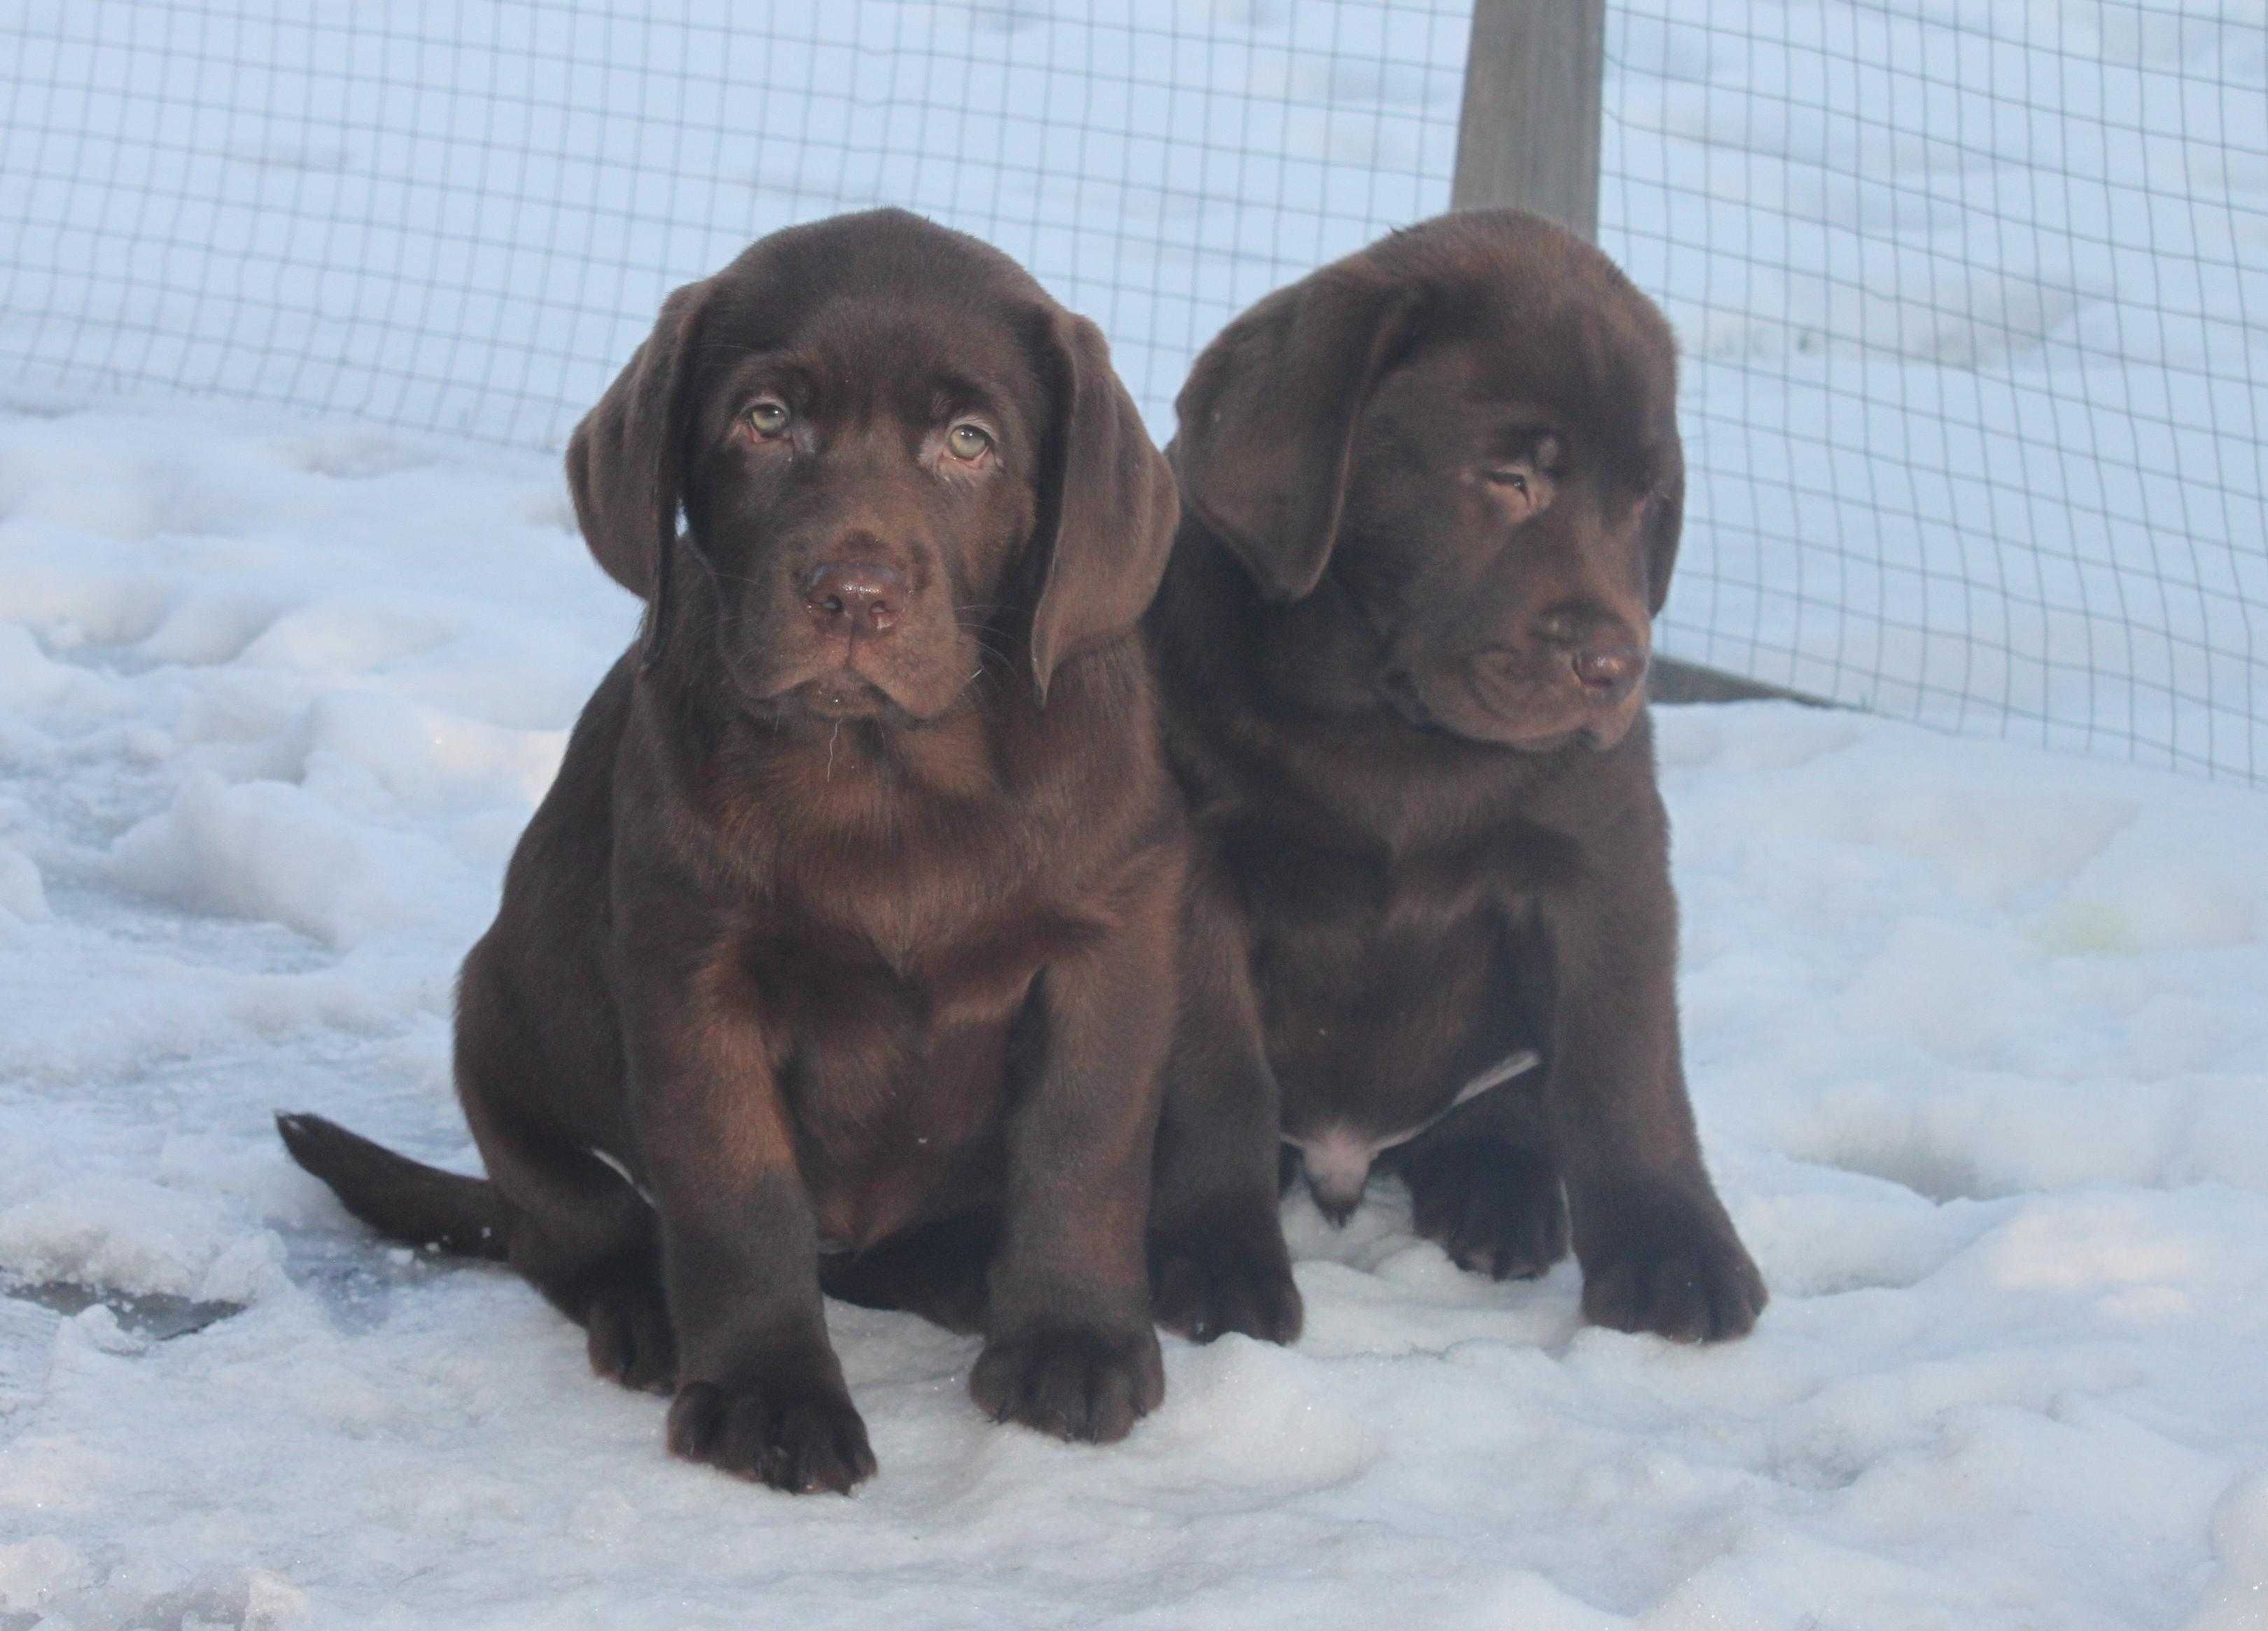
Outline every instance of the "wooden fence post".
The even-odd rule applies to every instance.
[[[1606,0],[1475,0],[1452,195],[1452,208],[1513,205],[1548,216],[1591,240],[1596,237]]]

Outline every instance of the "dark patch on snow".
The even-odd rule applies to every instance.
[[[227,1301],[201,1301],[165,1293],[128,1293],[69,1281],[55,1280],[5,1288],[6,1295],[42,1307],[69,1318],[97,1304],[109,1309],[122,1330],[154,1340],[166,1340],[194,1333],[241,1311],[245,1305]]]

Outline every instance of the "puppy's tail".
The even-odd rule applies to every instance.
[[[316,1115],[278,1112],[275,1121],[293,1160],[330,1186],[348,1211],[387,1236],[411,1245],[433,1246],[454,1254],[502,1261],[508,1256],[510,1207],[492,1182],[451,1173],[416,1162]]]

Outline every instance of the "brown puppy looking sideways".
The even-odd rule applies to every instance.
[[[1344,1219],[1378,1162],[1409,1183],[1418,1228],[1468,1267],[1501,1276],[1540,1273],[1574,1244],[1587,1317],[1612,1327],[1707,1341],[1749,1332],[1767,1295],[1705,1171],[1683,1076],[1675,993],[1675,911],[1645,697],[1650,616],[1662,606],[1680,535],[1683,483],[1672,336],[1659,313],[1597,250],[1535,216],[1483,210],[1441,218],[1395,235],[1260,301],[1210,345],[1180,396],[1174,459],[1186,512],[1166,583],[1148,620],[1167,695],[1168,746],[1200,836],[1186,997],[1157,1175],[1160,1218],[1211,1219],[1211,1251],[1159,1249],[1155,1294],[1161,1320],[1199,1337],[1231,1328],[1286,1339],[1300,1319],[1275,1215],[1278,1131],[1327,1214]]]
[[[567,468],[585,540],[607,571],[649,601],[642,637],[595,692],[508,870],[499,914],[461,970],[454,1076],[489,1176],[479,1181],[423,1168],[313,1116],[278,1118],[291,1154],[365,1221],[394,1237],[507,1260],[586,1332],[593,1367],[630,1385],[674,1392],[666,1435],[674,1451],[788,1490],[849,1489],[875,1465],[823,1325],[821,1287],[983,1332],[969,1387],[987,1412],[1070,1438],[1118,1439],[1162,1393],[1143,1248],[1161,1062],[1170,1038],[1186,831],[1156,737],[1152,683],[1136,625],[1161,574],[1177,514],[1173,484],[1092,324],[1061,309],[1006,256],[911,215],[885,210],[781,231],[666,301],[655,330],[570,442]]]

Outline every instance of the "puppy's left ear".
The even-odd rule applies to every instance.
[[[1679,547],[1684,504],[1685,474],[1680,439],[1673,418],[1661,446],[1661,470],[1656,478],[1646,524],[1646,570],[1650,616],[1659,616],[1664,606]]]
[[[1362,411],[1388,364],[1412,334],[1418,300],[1404,282],[1381,273],[1360,255],[1333,264],[1264,298],[1230,323],[1199,355],[1176,401],[1180,425],[1174,453],[1189,508],[1243,565],[1264,599],[1281,602],[1301,600],[1319,586],[1335,548],[1353,464],[1355,436]]]
[[[653,330],[598,402],[577,426],[568,443],[565,463],[576,515],[588,549],[608,575],[647,601],[643,660],[650,667],[658,657],[670,621],[671,584],[680,501],[683,374],[711,280],[680,287],[666,299]]]
[[[1035,538],[1043,554],[1028,638],[1035,683],[1043,701],[1056,669],[1069,659],[1132,630],[1152,599],[1163,575],[1179,517],[1179,500],[1171,470],[1149,438],[1134,402],[1112,368],[1105,337],[1090,320],[1065,314],[1055,318],[1048,342],[1057,380],[1059,420],[1042,485]]]

